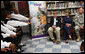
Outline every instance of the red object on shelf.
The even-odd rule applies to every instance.
[[[84,3],[82,0],[80,3]]]

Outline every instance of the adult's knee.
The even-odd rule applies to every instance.
[[[53,31],[51,27],[48,29],[48,32],[52,32]]]
[[[79,26],[75,26],[75,31],[79,31],[80,30]]]
[[[58,27],[54,30],[56,31],[60,31],[60,27]]]

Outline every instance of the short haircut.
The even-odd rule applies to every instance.
[[[67,11],[65,12],[70,14],[70,11],[69,10],[65,10]]]
[[[5,17],[7,17],[7,15],[11,15],[11,12],[7,11],[5,11]]]
[[[57,11],[53,11],[53,14],[57,14]]]

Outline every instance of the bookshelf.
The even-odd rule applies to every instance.
[[[46,1],[46,5],[47,19],[47,23],[49,28],[50,18],[53,17],[53,12],[56,11],[57,11],[58,14],[56,15],[61,18],[61,23],[62,23],[63,18],[65,15],[65,10],[68,9],[70,10],[70,14],[73,18],[77,12],[78,13],[79,13],[79,9],[81,6],[81,1]],[[85,5],[83,4],[82,4],[83,6]],[[82,3],[83,3],[83,2],[82,1]]]
[[[49,17],[53,16],[53,11],[57,11],[58,12],[58,16],[61,16],[59,17],[64,16],[65,16],[65,10],[68,9],[70,10],[71,14],[69,15],[74,15],[79,12],[78,10],[81,6],[80,2],[76,1],[75,2],[69,1],[71,2],[67,1],[48,1],[46,2],[47,14],[48,18]]]

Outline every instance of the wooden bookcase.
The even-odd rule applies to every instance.
[[[58,13],[57,17],[58,15],[61,19],[61,24],[63,19],[63,18],[65,15],[65,10],[68,9],[70,10],[70,15],[74,17],[76,13],[80,12],[79,11],[79,7],[80,9],[81,5],[80,1],[46,1],[46,7],[47,17],[47,21],[48,25],[49,25],[50,21],[50,18],[53,17],[53,12],[55,11],[59,12]],[[49,27],[49,26],[48,26],[48,27]]]

